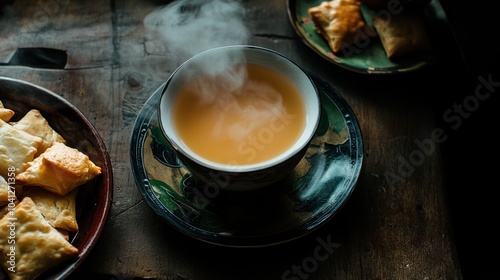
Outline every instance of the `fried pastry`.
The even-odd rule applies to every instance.
[[[9,276],[11,280],[32,280],[48,269],[57,265],[65,261],[78,256],[79,250],[70,243],[53,227],[49,223],[43,216],[31,198],[26,197],[14,208],[13,215],[7,214],[0,221],[0,256],[1,264],[3,268]],[[13,254],[15,261],[14,265],[8,261]],[[12,219],[15,218],[15,226],[12,226]],[[15,235],[15,239],[8,238]]]
[[[389,17],[373,17],[372,22],[379,36],[385,51],[388,58],[395,58],[414,53],[425,51],[430,49],[430,43],[421,14],[413,11],[404,11],[398,14],[393,14]]]
[[[42,214],[56,229],[70,232],[74,232],[78,231],[78,225],[76,217],[76,198],[78,189],[74,189],[74,190],[65,195],[59,195],[39,187],[26,187],[24,194],[25,197],[30,197],[35,203]]]
[[[23,172],[16,175],[16,183],[28,186],[38,186],[60,195],[66,195],[74,189],[92,179],[101,173],[101,168],[93,163],[87,155],[74,148],[68,147],[65,143],[56,142],[43,153],[28,164],[28,168]]]
[[[9,109],[4,107],[3,103],[0,100],[0,120],[3,120],[4,122],[8,122],[15,113],[13,110]]]
[[[14,127],[39,137],[43,139],[43,141],[35,156],[36,157],[46,150],[48,148],[55,142],[66,143],[65,139],[59,134],[50,126],[48,122],[42,115],[38,109],[32,109],[26,113],[18,122],[14,124]]]
[[[62,229],[55,228],[58,230],[58,231],[65,239],[69,241],[70,236],[70,232],[66,230]]]
[[[8,204],[9,192],[10,188],[7,182],[4,177],[0,175],[0,206],[2,206]]]
[[[358,1],[352,0],[335,0],[333,1],[324,1],[319,5],[308,9],[308,12],[318,32],[328,43],[334,54],[337,53],[343,49],[356,44],[359,37],[359,33],[367,26],[362,16]]]
[[[14,172],[17,174],[24,171],[28,166],[28,162],[33,160],[38,149],[41,145],[43,141],[41,138],[30,134],[26,132],[15,128],[2,120],[0,120],[0,175],[6,178],[8,175],[8,170],[14,168]]]
[[[2,206],[1,205],[0,212],[0,219],[2,219],[5,215],[10,214],[8,213],[12,210],[6,205]],[[16,206],[18,202],[16,199],[13,203],[14,203]]]

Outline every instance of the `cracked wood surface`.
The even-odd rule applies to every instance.
[[[157,38],[147,36],[143,23],[144,16],[169,1],[59,1],[55,0],[41,1],[15,0],[0,17],[0,62],[7,62],[11,54],[19,47],[46,47],[66,50],[69,61],[63,71],[0,65],[0,75],[28,81],[56,92],[80,109],[96,127],[105,141],[112,161],[114,176],[114,194],[111,212],[105,230],[88,258],[74,276],[97,274],[158,279],[399,279],[462,279],[450,227],[439,147],[411,170],[404,170],[404,162],[417,148],[415,141],[429,138],[435,126],[433,109],[429,97],[440,93],[446,85],[436,78],[439,67],[411,75],[392,77],[373,77],[348,72],[333,65],[319,57],[299,40],[290,24],[284,0],[258,0],[244,1],[247,12],[246,22],[252,34],[250,43],[274,49],[288,56],[304,67],[314,72],[335,86],[354,110],[360,124],[365,147],[365,157],[362,173],[354,193],[345,206],[333,219],[316,231],[295,241],[269,248],[243,249],[222,248],[199,242],[181,234],[157,217],[140,195],[131,172],[129,153],[130,136],[135,118],[143,103],[165,81],[180,62],[176,54],[168,53]],[[321,241],[337,244],[322,261],[311,262]],[[438,84],[431,89],[426,84]]]

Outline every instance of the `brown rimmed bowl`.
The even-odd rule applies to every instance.
[[[10,121],[16,121],[26,114],[31,109],[38,109],[47,120],[54,130],[66,139],[68,146],[75,148],[88,155],[91,160],[102,169],[102,173],[94,179],[79,187],[79,191],[77,199],[77,219],[80,230],[70,235],[70,242],[79,249],[78,257],[48,270],[37,279],[65,279],[75,271],[83,262],[93,248],[101,234],[106,223],[111,206],[113,187],[113,176],[111,162],[104,142],[92,123],[73,105],[63,98],[47,89],[25,81],[0,76],[0,99],[5,107],[14,110],[16,113]]]

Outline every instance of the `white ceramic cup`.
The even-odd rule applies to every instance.
[[[257,46],[243,45],[235,45],[211,49],[200,53],[187,60],[173,72],[166,83],[158,104],[159,122],[164,135],[185,167],[196,177],[202,181],[215,187],[226,190],[239,191],[255,190],[272,185],[287,176],[295,167],[303,157],[315,133],[319,123],[321,112],[320,100],[317,89],[309,75],[297,64],[278,52]],[[275,157],[260,163],[238,165],[217,163],[206,159],[193,152],[180,138],[173,120],[173,109],[174,99],[184,85],[189,82],[204,69],[204,65],[209,65],[210,71],[219,71],[222,65],[228,63],[246,62],[258,64],[272,69],[285,75],[297,86],[305,107],[305,125],[300,135],[292,145],[287,150]]]

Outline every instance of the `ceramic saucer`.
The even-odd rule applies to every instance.
[[[313,231],[328,221],[347,201],[354,189],[361,169],[363,158],[363,148],[362,137],[357,120],[352,110],[336,89],[322,79],[312,76],[320,93],[322,105],[322,116],[318,130],[305,156],[291,174],[286,178],[272,186],[261,190],[248,192],[231,192],[210,188],[205,184],[199,182],[185,169],[172,150],[158,126],[157,105],[163,86],[156,90],[146,102],[138,115],[132,132],[130,153],[132,169],[138,189],[150,207],[169,224],[181,232],[201,241],[229,247],[259,247],[282,243],[298,238]]]

